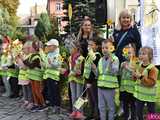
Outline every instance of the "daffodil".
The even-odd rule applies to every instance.
[[[108,24],[106,25],[110,25],[109,26],[113,24],[113,21],[110,19],[108,19],[106,23]]]
[[[109,52],[112,53],[115,49],[115,47],[114,46],[110,46],[109,48]]]
[[[61,62],[65,61],[64,60],[64,58],[60,55],[59,54],[58,60]]]
[[[128,57],[128,53],[129,49],[127,48],[123,48],[123,55],[124,57]]]

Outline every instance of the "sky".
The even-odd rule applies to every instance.
[[[38,6],[39,5],[45,4],[46,6],[47,0],[19,0],[20,2],[20,3],[19,7],[17,11],[17,15],[26,14],[30,14],[30,7],[35,5],[36,2]]]

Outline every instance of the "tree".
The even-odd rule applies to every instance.
[[[0,0],[0,7],[6,8],[10,15],[12,16],[16,16],[17,9],[19,5],[19,0]]]
[[[43,42],[45,42],[52,37],[57,37],[58,35],[58,27],[56,19],[52,18],[52,19],[49,17],[47,13],[43,13],[41,14],[36,27],[35,30],[35,35]]]
[[[72,5],[73,12],[71,22],[71,32],[77,33],[79,29],[81,22],[85,16],[87,16],[91,18],[94,25],[97,26],[95,20],[95,2],[94,4],[93,0],[66,0],[64,1],[64,5],[63,9],[67,9],[68,10],[68,4],[71,3]],[[69,25],[67,26],[66,27],[66,32],[69,32],[70,25]],[[66,17],[67,15],[68,16],[68,13],[67,11],[66,13]],[[68,17],[67,18],[68,22],[69,21]]]
[[[12,29],[12,26],[10,24],[10,16],[7,10],[8,9],[1,8],[0,11],[0,34],[3,35],[8,35]]]
[[[15,31],[16,31],[17,23],[18,25],[18,17],[16,15],[17,9],[19,4],[19,0],[0,0],[0,26],[1,24],[0,29],[0,34],[7,35],[9,35],[11,37],[13,36]]]

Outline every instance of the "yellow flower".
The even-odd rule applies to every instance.
[[[127,48],[123,48],[123,53],[124,55],[128,55],[128,53],[129,49]]]
[[[114,46],[110,46],[109,48],[109,52],[113,53],[112,52],[116,49],[115,48]]]
[[[106,25],[112,25],[113,23],[114,22],[110,19],[108,19],[106,23],[108,24]]]
[[[64,60],[64,58],[60,55],[58,58],[59,61],[63,62]]]

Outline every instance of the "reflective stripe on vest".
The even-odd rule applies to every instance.
[[[87,56],[85,61],[84,68],[83,77],[87,79],[89,78],[91,71],[91,66],[93,62],[94,61],[90,62],[86,61],[90,59],[89,57],[91,56]],[[96,52],[95,55],[100,55],[101,56],[99,52]]]
[[[142,101],[152,102],[156,102],[156,87],[158,86],[154,85],[153,87],[147,87],[140,83],[142,82],[139,80],[136,81],[134,96],[138,99]],[[148,75],[148,71],[155,66],[152,64],[151,64],[149,65],[144,69],[143,73],[144,75]]]
[[[54,80],[59,81],[59,77],[60,73],[58,70],[54,69],[49,69],[49,68],[45,70],[44,73],[43,78],[45,79],[50,78]]]
[[[99,72],[97,85],[99,86],[97,87],[104,87],[111,88],[115,88],[119,86],[118,83],[117,76],[115,76],[107,74],[108,73],[109,73],[108,67],[106,67],[105,73],[103,73],[103,69],[102,65],[103,67],[102,63],[103,65],[102,61],[102,57],[99,62],[98,68]]]
[[[7,70],[5,70],[1,69],[0,71],[0,75],[6,77],[7,75]]]
[[[84,82],[84,78],[81,76],[76,76],[75,70],[76,71],[78,69],[80,69],[82,64],[84,60],[84,57],[80,55],[76,60],[76,63],[74,67],[72,69],[71,64],[71,56],[69,59],[70,75],[69,73],[68,79],[69,83],[70,81],[74,81],[78,83],[83,84]]]
[[[28,78],[28,79],[32,80],[41,81],[43,80],[43,71],[42,70],[37,68],[38,69],[29,69],[27,70]]]
[[[28,80],[28,77],[27,70],[21,69],[19,71],[18,79],[21,80]]]
[[[128,70],[124,69],[122,69],[122,75],[121,79],[120,83],[121,81],[120,86],[120,91],[125,91],[133,94],[134,93],[135,85],[135,80],[132,80],[132,72]]]
[[[84,84],[84,79],[81,75],[81,77],[78,77],[73,74],[69,74],[68,79],[69,82],[73,81],[80,84]]]
[[[135,81],[130,79],[126,80],[121,79],[120,91],[125,91],[130,93],[134,93],[135,87]]]
[[[7,76],[10,77],[16,77],[17,79],[18,75],[18,70],[16,69],[8,69],[7,72]]]

